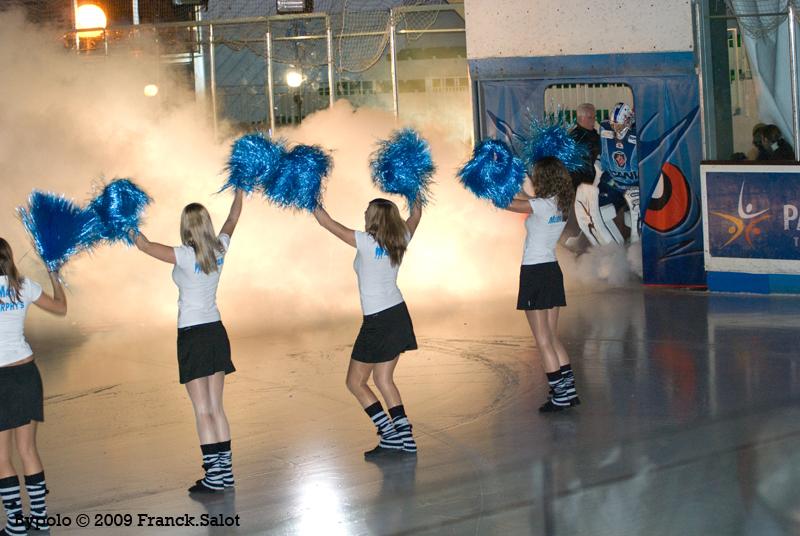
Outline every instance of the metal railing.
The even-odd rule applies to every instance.
[[[158,31],[186,29],[193,37],[185,41],[187,50],[180,54],[159,54],[160,61],[195,63],[195,77],[205,77],[204,47],[208,47],[208,77],[210,84],[210,105],[215,133],[218,128],[219,107],[217,91],[217,71],[215,47],[229,43],[215,35],[215,29],[239,25],[263,25],[263,37],[236,39],[237,43],[264,44],[266,102],[269,109],[266,114],[271,132],[277,127],[275,112],[274,48],[277,43],[297,43],[306,41],[324,41],[326,52],[325,66],[327,70],[328,94],[328,106],[332,107],[337,99],[333,50],[334,35],[329,14],[319,13],[244,18],[214,21],[202,20],[201,13],[197,8],[194,21],[121,25],[105,28],[72,29],[65,37],[68,42],[73,42],[77,54],[96,53],[98,48],[105,55],[110,54],[109,45],[110,36],[128,33],[133,37],[148,32],[158,36]],[[390,10],[388,28],[384,31],[353,32],[337,34],[336,39],[348,39],[389,34],[389,54],[392,97],[392,111],[396,118],[400,115],[399,87],[397,65],[397,36],[452,33],[465,33],[465,27],[443,28],[397,29],[397,23],[402,17],[414,13],[449,11],[457,13],[464,19],[463,5],[425,5],[421,6],[402,6]],[[290,36],[276,36],[273,28],[277,23],[318,20],[322,22],[325,29],[324,33]],[[93,31],[102,33],[100,37],[86,40],[80,34]]]

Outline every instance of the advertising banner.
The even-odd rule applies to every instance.
[[[794,273],[800,269],[800,166],[734,165],[709,164],[702,167],[706,263],[708,270],[762,273]]]

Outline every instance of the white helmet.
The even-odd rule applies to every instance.
[[[612,123],[625,124],[629,124],[633,119],[633,112],[631,108],[626,104],[622,102],[618,102],[614,107],[611,113],[609,118]]]
[[[617,139],[623,139],[626,135],[633,123],[634,117],[632,109],[626,104],[622,102],[618,102],[613,108],[609,118]]]

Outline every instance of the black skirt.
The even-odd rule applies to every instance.
[[[184,384],[196,379],[213,375],[218,372],[223,372],[227,375],[235,371],[231,358],[230,344],[226,330],[221,321],[196,325],[183,328],[179,328],[177,342],[180,384]]]
[[[565,292],[564,288],[563,275],[558,262],[550,262],[538,264],[521,266],[518,298],[517,305],[517,310],[540,310],[566,306]]]
[[[351,358],[357,361],[367,363],[378,363],[391,361],[401,353],[418,348],[411,319],[405,301],[401,303],[374,314],[363,316],[363,322],[353,348]]]
[[[41,377],[36,363],[32,361],[21,365],[0,367],[0,431],[12,429],[28,424],[32,421],[44,422],[43,407],[43,389]]]

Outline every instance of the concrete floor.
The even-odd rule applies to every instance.
[[[538,357],[522,314],[513,310],[513,302],[477,304],[444,311],[419,311],[410,303],[421,349],[401,358],[397,377],[420,449],[417,459],[367,464],[360,453],[376,443],[372,425],[343,386],[344,374],[359,319],[292,333],[247,336],[229,323],[237,371],[226,386],[226,404],[232,428],[236,490],[198,503],[184,491],[202,472],[189,397],[177,382],[174,329],[145,333],[99,330],[65,341],[32,340],[45,381],[47,422],[40,428],[40,445],[51,493],[48,498],[51,515],[71,516],[73,526],[52,528],[52,534],[230,534],[343,535],[369,534],[584,535],[800,535],[800,357],[797,352],[800,300],[786,297],[710,296],[706,293],[635,289],[572,293],[562,316],[562,338],[572,356],[583,406],[562,414],[542,416],[535,410],[547,395]],[[139,513],[160,516],[240,515],[239,529],[137,527]],[[77,529],[76,515],[131,514],[134,527]]]

